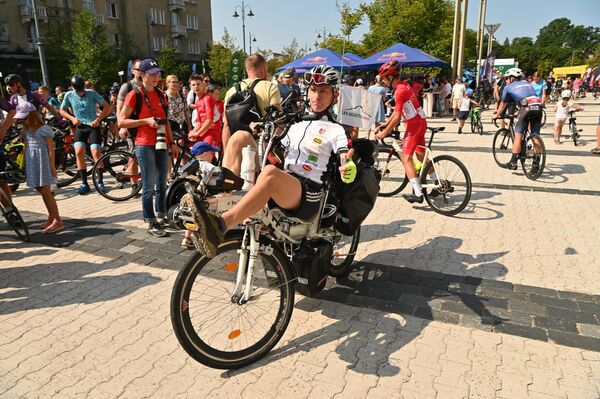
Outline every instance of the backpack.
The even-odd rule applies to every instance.
[[[254,87],[263,79],[256,79],[246,90],[242,90],[239,82],[234,86],[236,91],[230,98],[226,106],[225,112],[230,130],[233,133],[240,130],[250,131],[250,122],[259,122],[261,115],[254,90]]]
[[[34,105],[39,112],[39,109],[40,105],[36,97],[35,98],[32,91],[26,90],[26,101]],[[17,94],[13,94],[10,99],[10,101],[15,108],[17,107],[18,103],[18,96]]]
[[[142,93],[139,87],[132,89],[135,94],[135,108],[130,116],[130,119],[139,119],[139,118],[144,101]],[[157,88],[155,88],[159,95],[159,99],[160,103],[164,110],[166,117],[168,114],[168,109],[167,105],[164,100],[164,95],[165,95],[163,91]],[[135,136],[138,128],[130,128],[129,131]]]

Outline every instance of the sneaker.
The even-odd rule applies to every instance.
[[[195,248],[194,244],[191,238],[183,238],[182,242],[181,243],[181,247],[184,248],[192,250]]]
[[[453,122],[457,120],[456,117],[453,117],[451,120],[451,122]]]
[[[167,233],[162,229],[158,223],[154,223],[147,229],[148,233],[156,237],[163,237],[167,236]]]
[[[90,192],[91,190],[88,184],[82,184],[76,191],[78,194],[83,195],[84,195]]]
[[[168,229],[172,228],[171,223],[165,218],[159,221],[158,220],[158,225],[159,225],[161,229]]]
[[[417,196],[413,193],[414,194],[406,195],[408,194],[403,195],[403,198],[410,203],[423,203],[423,196]]]
[[[462,134],[462,128],[459,127],[458,130],[458,134]]]
[[[193,236],[196,240],[198,245],[195,246],[205,255],[210,258],[213,258],[216,254],[218,246],[222,243],[224,237],[222,233],[218,217],[207,212],[205,208],[201,206],[196,206],[194,212],[194,221],[196,225],[196,231],[193,232]]]
[[[19,218],[13,213],[9,213],[5,216],[9,224],[18,228],[23,227],[21,222]]]
[[[511,161],[505,164],[505,168],[511,170],[516,170],[518,167],[518,165],[516,161]]]
[[[102,192],[106,192],[106,189],[103,183],[98,183],[97,186],[98,190]]]

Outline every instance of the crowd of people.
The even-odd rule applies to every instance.
[[[163,238],[169,225],[166,217],[165,194],[171,164],[168,157],[176,157],[183,148],[209,162],[218,162],[239,176],[241,172],[242,148],[257,145],[251,124],[228,109],[228,104],[237,101],[242,93],[251,92],[256,105],[254,112],[261,118],[269,106],[280,107],[281,101],[293,92],[306,99],[309,109],[316,113],[329,113],[337,101],[340,84],[347,84],[381,96],[380,112],[372,118],[375,137],[382,140],[403,118],[406,129],[402,160],[414,192],[404,197],[410,202],[422,202],[423,198],[412,160],[413,154],[422,159],[419,145],[424,145],[423,135],[427,125],[423,108],[423,93],[433,93],[436,97],[434,111],[440,116],[451,115],[461,133],[470,110],[494,99],[497,104],[495,118],[517,111],[515,104],[527,100],[527,104],[520,107],[515,132],[520,135],[528,125],[533,134],[539,134],[541,108],[546,107],[554,90],[560,99],[556,104],[554,139],[558,144],[569,112],[583,109],[574,101],[591,89],[584,79],[555,78],[551,72],[545,79],[537,72],[526,78],[517,67],[497,76],[494,82],[483,79],[478,88],[473,81],[465,82],[459,77],[452,82],[446,78],[401,75],[398,63],[385,63],[374,77],[341,76],[330,67],[321,67],[298,77],[294,68],[286,68],[275,78],[269,80],[266,59],[255,53],[245,60],[246,78],[227,90],[222,101],[221,90],[207,74],[192,74],[186,83],[174,74],[163,77],[161,68],[154,59],[134,60],[131,81],[120,85],[115,83],[102,95],[94,90],[94,84],[80,76],[73,77],[67,90],[58,85],[53,92],[47,85],[30,92],[19,75],[11,74],[4,80],[11,96],[9,100],[0,96],[0,107],[5,111],[0,127],[0,143],[11,124],[21,124],[26,146],[27,184],[40,192],[48,212],[48,220],[40,226],[45,233],[54,233],[65,228],[50,189],[57,176],[54,159],[53,131],[45,123],[49,121],[68,126],[72,131],[78,177],[81,183],[76,192],[83,196],[91,192],[86,161],[87,146],[95,162],[102,156],[100,123],[109,115],[115,116],[115,123],[109,127],[121,140],[129,137],[134,141],[137,163],[130,167],[140,171],[142,213],[150,234]],[[322,167],[319,153],[311,156],[318,161],[306,161],[303,148],[293,147],[288,152],[298,155],[295,160],[286,159],[293,177],[270,168],[264,170],[256,185],[261,191],[251,191],[240,207],[217,219],[205,215],[207,226],[217,226],[208,233],[208,248],[231,226],[246,217],[247,213],[270,199],[303,215],[315,211],[305,203],[320,200],[319,179],[316,174]],[[327,125],[327,130],[331,129],[331,150],[341,156],[347,152],[337,128]],[[102,164],[97,168],[98,190],[104,190]],[[519,148],[513,148],[513,158],[506,168],[514,169]],[[294,129],[290,134],[290,139],[302,141],[301,132]],[[188,232],[181,246],[194,247]],[[280,192],[281,187],[292,187],[293,196]],[[10,195],[10,188],[0,180],[0,187]],[[600,154],[600,141],[593,152]],[[356,138],[358,128],[349,133]]]

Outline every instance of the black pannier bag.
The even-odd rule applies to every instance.
[[[300,246],[295,252],[292,261],[298,277],[296,285],[296,291],[302,295],[309,297],[313,297],[319,293],[325,286],[328,278],[329,264],[333,255],[333,247],[330,242],[323,240],[311,240],[309,243],[305,238]]]
[[[340,202],[339,214],[335,224],[336,229],[341,233],[348,236],[353,235],[374,207],[379,191],[379,180],[377,172],[373,167],[374,161],[374,147],[371,141],[364,139],[353,140],[353,147],[355,151],[353,159],[357,166],[357,173],[355,181],[349,184],[342,183],[338,173],[336,180],[336,195]]]
[[[261,117],[254,88],[262,79],[257,79],[245,90],[241,90],[241,83],[236,83],[235,87],[236,91],[229,99],[227,103],[225,112],[229,128],[232,134],[233,133],[239,130],[250,131],[250,123],[259,121]]]

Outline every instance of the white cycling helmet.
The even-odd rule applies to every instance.
[[[561,98],[571,98],[572,94],[571,90],[563,90],[561,93]]]
[[[505,74],[506,77],[510,77],[511,76],[516,78],[519,79],[523,76],[523,71],[519,68],[513,67],[515,68],[510,68]]]
[[[333,67],[326,65],[321,65],[314,67],[308,72],[304,73],[304,79],[307,84],[323,85],[324,84],[332,86],[335,90],[339,84],[339,74]]]

